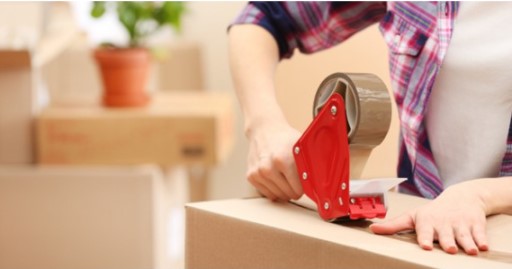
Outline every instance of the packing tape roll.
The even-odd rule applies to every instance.
[[[335,92],[340,94],[343,98],[345,103],[347,122],[347,128],[350,152],[350,178],[359,178],[373,148],[380,144],[384,139],[389,130],[391,119],[391,99],[386,86],[378,76],[372,74],[356,73],[334,73],[323,80],[316,93],[313,106],[313,116],[316,117],[331,95]]]

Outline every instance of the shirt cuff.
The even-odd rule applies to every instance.
[[[288,15],[280,4],[276,3],[271,3],[272,7],[263,6],[266,12],[270,11],[274,14],[271,16],[266,15],[256,4],[251,3],[246,6],[233,22],[228,26],[228,31],[233,25],[246,24],[252,24],[260,26],[266,30],[272,35],[278,46],[280,58],[288,58],[292,56],[292,52],[286,38],[286,33],[283,33],[279,30],[280,26],[276,25],[275,21],[272,17],[275,17],[277,12],[279,17],[284,17],[283,21],[288,21]]]

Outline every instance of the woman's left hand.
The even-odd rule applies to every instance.
[[[486,217],[489,213],[481,193],[478,182],[469,181],[455,185],[448,188],[434,200],[425,205],[411,211],[393,219],[379,223],[372,224],[370,227],[373,232],[377,234],[394,234],[402,231],[411,230],[415,230],[417,235],[417,240],[420,246],[425,250],[429,250],[433,249],[433,241],[437,240],[444,251],[451,254],[457,253],[459,245],[467,254],[476,255],[479,251],[484,251],[488,250],[486,230]]]

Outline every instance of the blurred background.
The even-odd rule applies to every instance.
[[[183,268],[184,237],[186,228],[184,206],[186,202],[249,197],[256,194],[245,179],[247,144],[243,133],[241,113],[231,81],[228,63],[227,28],[247,3],[243,2],[185,2],[179,34],[170,27],[165,27],[148,37],[146,44],[157,57],[153,57],[145,89],[151,100],[147,105],[135,108],[111,108],[101,103],[103,92],[102,78],[92,53],[105,41],[120,45],[127,44],[129,37],[113,8],[98,19],[91,17],[92,1],[75,2],[0,2],[0,268]],[[313,97],[319,83],[333,72],[360,72],[378,74],[388,86],[387,49],[375,24],[340,46],[312,55],[295,54],[292,60],[284,60],[279,67],[276,79],[279,101],[292,125],[302,131],[310,123]],[[394,106],[392,127],[383,145],[375,149],[362,174],[363,178],[395,176],[397,137],[396,110]]]

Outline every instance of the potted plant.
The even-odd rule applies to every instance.
[[[144,42],[145,38],[165,26],[173,27],[179,33],[181,29],[181,21],[185,8],[183,2],[94,2],[91,11],[91,17],[98,18],[103,16],[109,7],[115,8],[119,20],[129,36],[129,45],[122,47],[104,43],[94,51],[94,56],[101,72],[104,87],[103,104],[112,107],[144,106],[149,100],[145,87],[147,83],[150,64],[150,54]]]

